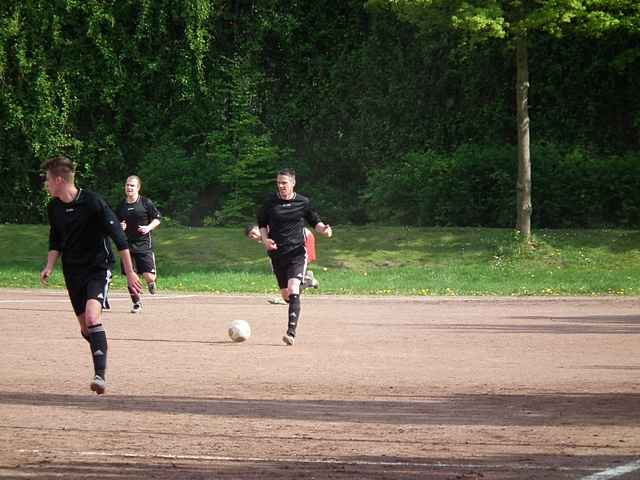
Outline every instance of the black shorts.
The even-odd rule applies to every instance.
[[[292,251],[282,255],[271,257],[272,268],[277,280],[278,285],[280,289],[285,289],[288,285],[288,280],[292,278],[298,278],[302,283],[307,265],[307,253],[305,247],[302,246]]]
[[[76,315],[80,315],[84,313],[86,308],[86,304],[89,299],[95,299],[104,307],[107,302],[108,290],[112,275],[111,270],[92,270],[88,272],[81,273],[77,272],[65,272],[64,277],[69,297]]]
[[[134,271],[139,274],[147,273],[151,273],[155,274],[156,270],[155,255],[153,251],[149,250],[145,251],[135,252],[130,252],[131,257]],[[124,267],[121,261],[121,271],[124,276],[125,274]]]

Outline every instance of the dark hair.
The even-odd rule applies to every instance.
[[[248,236],[250,231],[258,225],[252,224],[247,224],[244,229],[245,236],[249,237]]]
[[[294,180],[296,175],[295,170],[291,168],[284,168],[280,170],[279,170],[277,175],[280,176],[280,175],[287,176],[288,176]]]
[[[45,171],[49,171],[52,175],[61,177],[68,182],[72,182],[74,178],[75,168],[74,161],[63,155],[57,155],[46,160],[41,164],[41,168]]]

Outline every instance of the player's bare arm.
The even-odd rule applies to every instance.
[[[154,219],[147,225],[143,225],[139,226],[138,231],[141,234],[145,235],[160,225],[160,220],[156,219]]]
[[[120,255],[127,278],[127,282],[129,287],[135,294],[139,295],[142,291],[142,286],[138,276],[133,267],[129,249],[119,250],[119,255]]]
[[[43,269],[40,274],[40,281],[42,285],[47,284],[50,277],[54,269],[56,263],[60,255],[60,252],[56,250],[49,250],[47,258],[47,263]]]
[[[268,237],[267,228],[260,228],[261,238],[262,242],[265,246],[265,247],[268,251],[277,250],[277,245],[274,240]]]
[[[331,226],[322,222],[320,222],[315,226],[315,230],[319,233],[326,237],[330,238],[332,235],[332,230]]]

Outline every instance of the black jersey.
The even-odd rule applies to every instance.
[[[114,213],[104,200],[94,192],[78,189],[77,195],[70,203],[66,203],[57,198],[52,199],[48,205],[48,214],[50,226],[49,249],[61,252],[63,270],[65,274],[85,272],[92,269],[111,269],[115,261],[109,237],[113,239],[119,251],[128,248],[127,240]]]
[[[125,232],[132,252],[136,252],[151,251],[153,248],[151,231],[146,234],[141,234],[137,228],[143,225],[148,225],[155,219],[160,219],[161,215],[151,200],[143,196],[139,195],[137,200],[130,204],[126,200],[122,201],[116,210],[116,215],[120,221],[125,221],[127,225]]]
[[[282,200],[277,193],[272,193],[267,198],[258,214],[258,227],[263,228],[268,228],[268,234],[275,242],[278,250],[268,251],[270,256],[279,256],[305,245],[305,237],[304,232],[305,220],[313,227],[322,220],[311,205],[309,199],[295,192],[293,200]]]

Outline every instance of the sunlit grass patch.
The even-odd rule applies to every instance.
[[[306,295],[325,294],[435,295],[538,295],[549,296],[572,295],[640,295],[640,232],[633,230],[537,230],[531,245],[524,245],[512,230],[477,228],[429,228],[374,226],[338,226],[334,228],[334,239],[317,239],[318,261],[310,266],[320,283],[320,289],[307,291]],[[277,289],[263,246],[244,238],[242,228],[187,228],[162,225],[155,233],[160,288],[168,290],[225,293],[274,293]],[[48,230],[46,226],[0,225],[0,287],[37,287],[38,275],[46,259]],[[51,286],[62,287],[64,282],[58,269],[50,281]],[[125,283],[116,266],[114,288],[125,288]]]

